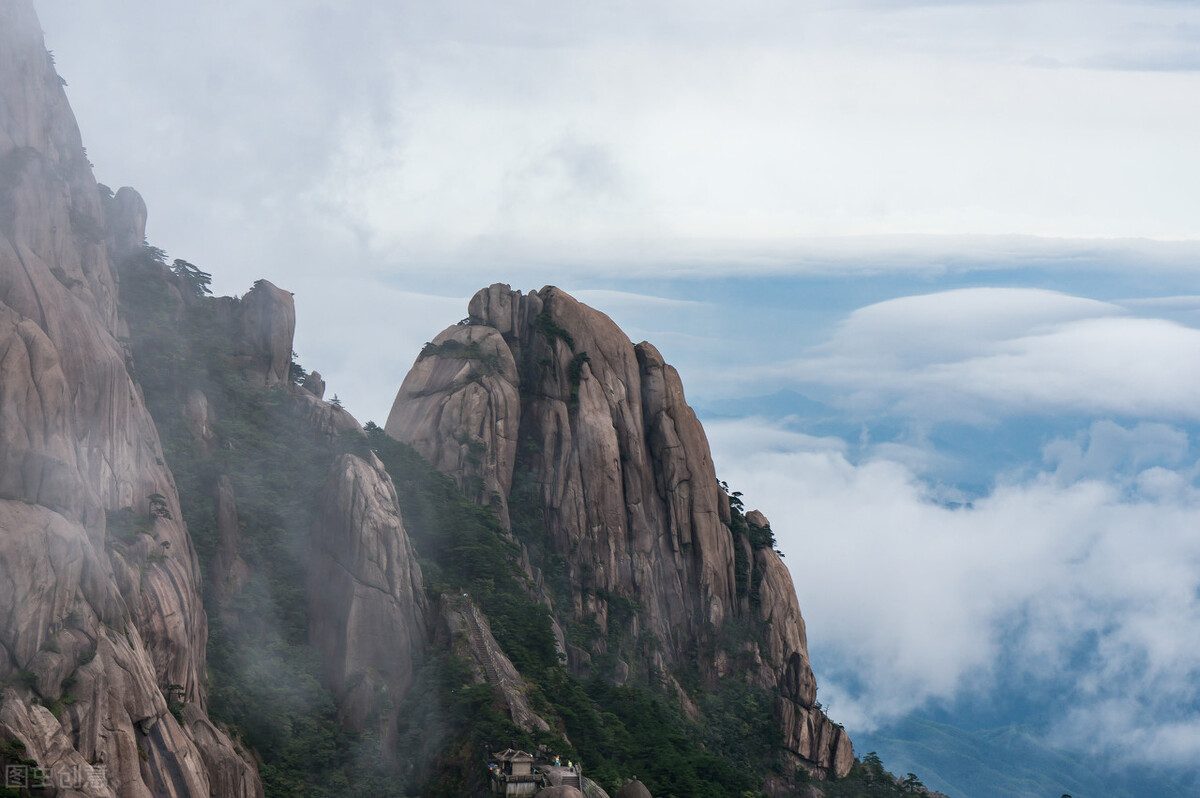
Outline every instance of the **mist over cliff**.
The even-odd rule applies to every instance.
[[[212,297],[210,273],[146,243],[147,206],[135,190],[97,185],[30,3],[4,0],[0,9],[0,347],[4,376],[0,396],[0,646],[0,753],[25,779],[7,786],[21,794],[57,779],[60,788],[87,796],[479,794],[487,788],[482,756],[508,746],[585,764],[583,788],[616,792],[634,773],[661,794],[809,794],[811,782],[848,776],[855,763],[849,737],[820,707],[795,590],[767,522],[718,481],[703,430],[685,401],[679,377],[649,342],[635,345],[604,315],[551,286],[527,294],[496,284],[475,294],[464,321],[433,338],[404,380],[385,427],[358,424],[292,352],[296,318],[292,294],[262,279],[241,297]]]
[[[125,325],[118,312],[118,279],[114,264],[130,242],[139,247],[144,216],[128,193],[107,203],[93,178],[76,127],[31,6],[23,1],[0,4],[0,129],[0,159],[3,191],[0,203],[0,351],[4,352],[0,415],[0,538],[4,567],[0,666],[6,684],[0,718],[9,752],[50,771],[68,772],[94,795],[198,795],[214,790],[231,796],[261,793],[252,759],[206,717],[205,649],[207,626],[200,590],[200,566],[153,420],[131,375]]]

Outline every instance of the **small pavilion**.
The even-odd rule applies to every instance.
[[[509,796],[533,796],[545,782],[544,775],[534,767],[535,757],[527,752],[509,748],[501,752],[490,754],[489,767],[493,794]]]

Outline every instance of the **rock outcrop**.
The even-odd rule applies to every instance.
[[[326,384],[320,373],[314,370],[306,375],[302,383],[302,387],[313,395],[318,399],[323,399],[326,388]]]
[[[229,478],[223,474],[218,480],[215,496],[215,511],[217,527],[217,551],[210,565],[210,579],[218,606],[224,609],[233,597],[240,593],[250,576],[250,568],[241,555],[241,535],[235,493]]]
[[[188,393],[183,408],[183,416],[194,441],[205,452],[210,451],[216,441],[216,437],[212,429],[213,415],[206,395],[198,389],[193,389]]]
[[[323,654],[325,679],[341,700],[341,715],[351,728],[361,728],[367,717],[386,701],[397,705],[413,680],[414,656],[425,648],[427,637],[422,577],[415,553],[404,529],[392,481],[373,453],[368,460],[347,453],[334,462],[325,490],[323,518],[313,537],[314,550],[310,558],[310,641]]]
[[[424,349],[400,389],[385,428],[389,435],[409,444],[480,503],[496,508],[507,526],[513,523],[517,501],[538,506],[547,544],[522,539],[527,546],[545,545],[564,564],[565,574],[539,573],[537,552],[531,559],[530,576],[553,587],[546,597],[564,625],[592,628],[590,648],[567,647],[572,666],[581,669],[600,658],[614,663],[609,677],[621,681],[631,666],[663,674],[696,661],[696,651],[719,651],[697,662],[708,681],[724,678],[736,667],[715,643],[722,630],[749,621],[764,630],[764,643],[746,640],[736,668],[779,696],[778,713],[789,757],[818,774],[848,772],[852,756],[849,738],[817,708],[801,615],[788,571],[770,548],[755,547],[732,531],[729,499],[718,483],[704,430],[686,402],[679,375],[650,343],[633,344],[608,317],[553,287],[526,294],[495,284],[472,297],[467,322],[444,330]]]
[[[521,411],[516,361],[499,331],[479,325],[457,325],[444,331],[425,347],[402,386],[388,418],[386,429],[391,436],[411,444],[436,468],[454,477],[462,490],[479,503],[495,507],[504,525],[509,526],[508,497],[511,489]]]
[[[135,251],[144,244],[148,217],[148,211],[145,201],[138,192],[129,187],[122,187],[116,193],[108,207],[107,220],[110,233],[112,237],[115,257],[119,258]]]
[[[425,349],[400,389],[385,431],[417,449],[434,466],[451,475],[477,500],[506,511],[516,470],[518,433],[530,452],[528,464],[546,509],[546,526],[560,554],[568,554],[574,618],[595,615],[602,634],[607,634],[608,604],[597,593],[624,597],[642,603],[641,625],[665,643],[668,661],[677,662],[705,624],[720,626],[735,603],[731,538],[717,516],[721,493],[714,474],[697,479],[686,452],[707,448],[702,430],[684,403],[675,370],[667,371],[654,347],[642,344],[637,351],[610,319],[553,288],[528,296],[494,285],[471,300],[472,324],[448,328]]]
[[[763,656],[778,684],[780,693],[775,703],[781,722],[785,747],[821,769],[842,776],[849,772],[854,758],[851,741],[843,728],[834,723],[816,706],[816,681],[808,658],[805,627],[799,609],[791,576],[779,556],[768,547],[755,551],[756,571],[761,574],[757,615],[762,624],[767,645]],[[784,664],[780,673],[778,663]]]
[[[305,389],[292,392],[291,399],[303,421],[303,425],[310,430],[323,436],[328,440],[333,440],[345,433],[355,433],[360,435],[364,432],[357,420],[347,411],[339,405],[324,401]]]
[[[0,558],[5,566],[0,608],[0,678],[8,684],[0,698],[0,736],[17,739],[42,767],[66,770],[104,765],[99,777],[78,785],[80,795],[162,796],[209,795],[215,783],[229,786],[228,796],[262,794],[255,768],[213,724],[181,722],[168,710],[168,699],[190,709],[191,718],[204,718],[206,621],[199,592],[199,566],[162,453],[156,429],[129,374],[116,303],[117,278],[109,256],[136,238],[144,224],[144,205],[132,190],[121,193],[121,229],[110,232],[108,216],[82,147],[79,134],[29,0],[0,0],[0,299],[0,521]]]
[[[535,798],[584,798],[583,793],[577,788],[573,786],[560,785],[543,788],[536,793]]]
[[[652,798],[651,794],[646,786],[638,780],[634,779],[630,780],[626,780],[618,790],[613,798]]]
[[[243,373],[253,382],[267,387],[289,382],[289,373],[292,360],[295,320],[294,300],[292,294],[279,288],[264,278],[254,282],[254,286],[233,305],[232,314],[237,332],[236,353],[240,358]]]

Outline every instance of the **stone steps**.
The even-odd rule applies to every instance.
[[[475,610],[473,606],[466,609],[463,614],[467,625],[468,637],[477,656],[483,666],[487,680],[493,687],[501,687],[501,682],[499,673],[493,661],[489,650],[485,642],[482,630],[475,614]]]

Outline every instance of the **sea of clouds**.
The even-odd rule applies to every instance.
[[[1200,361],[1200,333],[1178,322],[1134,315],[1118,304],[1029,289],[970,289],[890,300],[852,312],[828,340],[793,362],[769,367],[797,382],[840,387],[848,413],[890,415],[926,429],[947,419],[987,427],[1006,417],[1041,413],[1076,431],[1047,439],[1024,468],[998,470],[984,495],[964,496],[925,467],[944,455],[923,441],[878,445],[798,432],[794,420],[753,418],[712,421],[706,425],[720,474],[771,518],[806,614],[823,700],[850,729],[869,730],[915,711],[1006,690],[1053,691],[1053,712],[1043,718],[1046,737],[1067,747],[1185,765],[1200,756],[1200,500],[1193,422],[1200,409],[1200,382],[1192,365]]]

